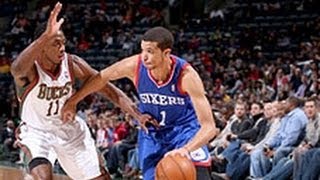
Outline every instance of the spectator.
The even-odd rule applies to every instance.
[[[301,140],[302,135],[307,123],[307,118],[303,111],[299,107],[299,100],[292,96],[287,99],[286,106],[286,114],[281,120],[281,124],[276,134],[265,144],[264,148],[255,150],[251,155],[250,175],[255,178],[259,178],[265,176],[270,170],[273,164],[277,164],[280,159],[288,155]],[[270,159],[272,158],[272,164]]]
[[[109,152],[108,153],[106,160],[107,160],[107,166],[111,174],[115,174],[119,173],[119,170],[124,171],[125,169],[125,165],[128,161],[128,152],[136,147],[138,135],[138,130],[136,126],[132,117],[127,114],[126,113],[125,121],[128,126],[128,134],[122,139],[113,144]]]
[[[1,139],[0,143],[3,144],[3,148],[5,159],[6,159],[12,162],[19,160],[19,152],[17,148],[14,144],[16,140],[15,135],[15,125],[13,121],[14,120],[8,119],[6,123],[6,126],[1,133]]]

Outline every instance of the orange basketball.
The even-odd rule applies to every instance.
[[[169,155],[169,156],[162,158],[160,162],[157,164],[156,169],[155,179],[158,180],[196,180],[196,170],[194,165],[191,160],[185,157],[179,155],[175,155],[173,156]]]

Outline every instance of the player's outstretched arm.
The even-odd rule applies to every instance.
[[[157,125],[151,117],[147,115],[142,115],[137,109],[135,105],[120,89],[116,88],[113,84],[108,81],[115,80],[126,77],[133,81],[135,71],[136,61],[139,58],[135,55],[120,61],[105,69],[98,73],[88,65],[85,61],[75,55],[75,63],[74,69],[77,77],[81,79],[84,83],[80,90],[73,95],[66,103],[62,109],[62,118],[64,122],[69,121],[74,119],[76,108],[77,103],[85,97],[90,94],[98,91],[102,93],[109,99],[123,110],[127,112],[135,118],[139,120],[144,122],[148,121],[156,125]],[[142,128],[146,129],[143,124]]]
[[[120,90],[110,83],[107,76],[103,77],[101,75],[103,71],[99,73],[89,65],[81,58],[75,55],[71,56],[73,63],[73,70],[76,78],[80,80],[83,83],[81,88],[67,101],[62,110],[62,117],[64,121],[73,120],[75,114],[76,108],[77,103],[85,97],[90,94],[94,92],[100,92],[104,95],[114,103],[121,107],[126,101],[126,106],[132,106],[133,102]],[[115,64],[114,66],[119,66],[116,64],[123,64],[121,60],[120,62]]]
[[[181,151],[181,155],[187,155],[184,153],[189,153],[207,144],[218,132],[216,128],[215,123],[210,105],[205,95],[203,84],[197,72],[189,65],[184,71],[181,83],[182,90],[186,92],[190,97],[196,112],[197,117],[201,126],[201,127],[194,137],[182,148],[177,151]]]
[[[34,41],[26,48],[20,53],[16,60],[12,63],[11,68],[11,72],[14,77],[17,84],[17,85],[21,86],[25,86],[27,84],[26,80],[31,81],[32,81],[35,76],[34,62],[38,57],[44,46],[48,40],[58,32],[61,26],[61,25],[64,21],[63,17],[58,21],[57,22],[57,17],[62,8],[62,4],[58,2],[55,6],[53,10],[51,11],[50,16],[48,20],[46,29],[44,33],[37,39]]]

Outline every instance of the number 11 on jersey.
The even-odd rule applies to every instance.
[[[165,126],[166,112],[165,111],[161,111],[160,113],[161,117],[161,122],[158,124],[161,126]]]
[[[55,100],[57,101],[51,101],[49,104],[49,106],[46,116],[57,115],[59,111],[59,100]],[[55,107],[53,110],[52,108],[55,106]]]

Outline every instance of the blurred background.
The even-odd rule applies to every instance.
[[[63,30],[67,38],[67,52],[74,53],[85,59],[90,65],[99,70],[119,60],[124,57],[140,51],[140,37],[148,28],[156,26],[164,26],[170,29],[174,35],[175,41],[173,53],[186,59],[199,73],[204,83],[207,95],[217,119],[218,126],[222,129],[233,112],[234,102],[239,98],[244,100],[248,104],[255,102],[281,100],[291,95],[301,98],[313,96],[318,97],[320,93],[320,10],[320,1],[312,0],[272,0],[266,1],[256,0],[107,0],[62,0],[63,8],[61,14],[66,20],[63,25]],[[10,72],[10,65],[20,52],[32,41],[34,30],[38,25],[47,20],[49,12],[57,1],[53,0],[0,0],[0,7],[0,157],[1,163],[10,166],[23,167],[23,156],[15,144],[14,132],[20,121],[19,116],[19,104],[15,96],[15,86]],[[106,153],[118,140],[129,139],[129,128],[135,128],[130,117],[122,112],[107,100],[98,94],[92,94],[85,98],[78,106],[78,114],[86,120],[97,143],[97,148]],[[138,104],[138,99],[133,86],[127,79],[113,82]],[[121,175],[125,171],[129,161],[126,155],[124,160],[114,166]],[[99,129],[106,134],[102,137],[97,136]],[[133,134],[131,143],[135,146],[136,140]],[[57,164],[55,172],[62,172]]]

